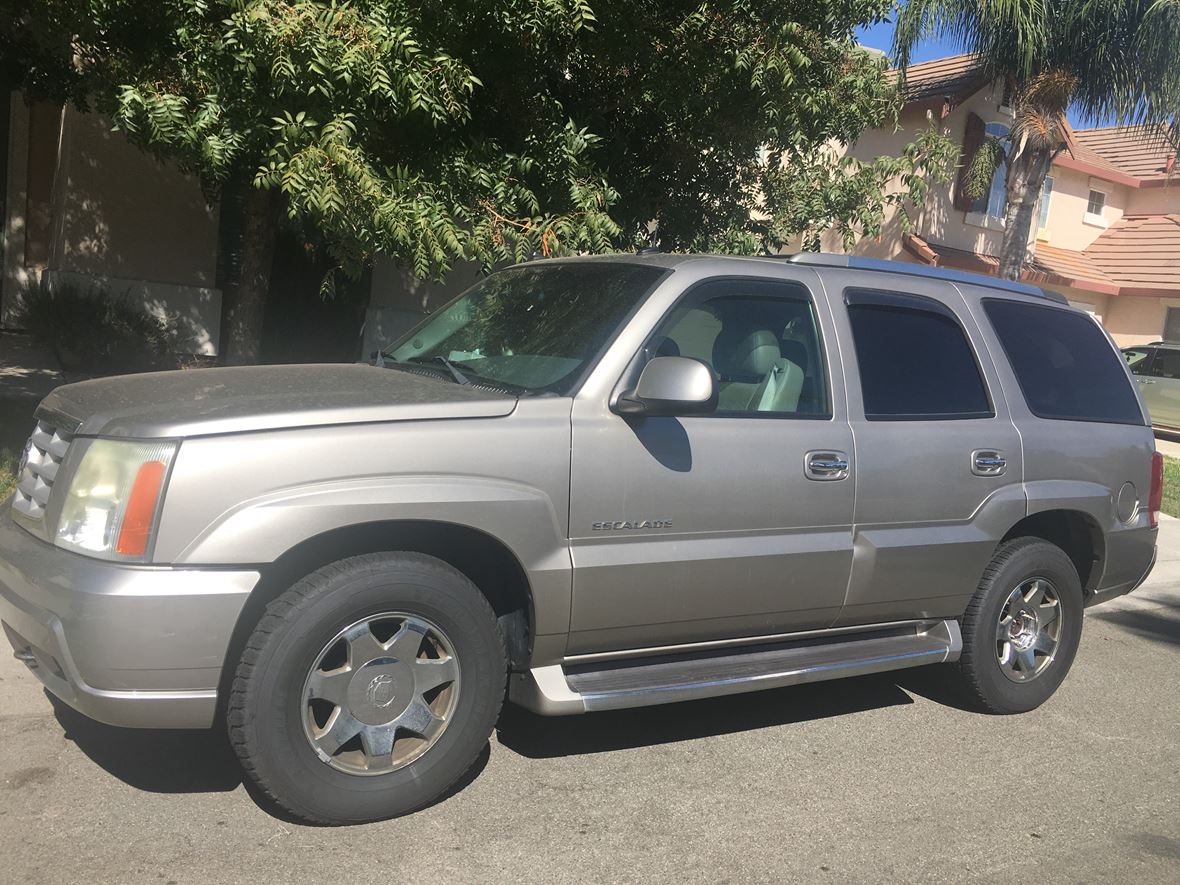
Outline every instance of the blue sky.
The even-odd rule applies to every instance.
[[[855,36],[863,45],[890,53],[893,33],[893,22],[885,21],[877,24],[856,29]],[[963,51],[963,47],[955,42],[940,38],[921,42],[912,53],[912,62],[918,63],[941,57],[958,54]],[[1067,116],[1071,124],[1076,128],[1115,125],[1114,119],[1095,121],[1085,119],[1072,108]]]
[[[856,37],[863,45],[889,53],[891,47],[893,32],[893,22],[885,21],[877,24],[856,29]],[[948,40],[938,39],[921,42],[912,55],[912,62],[921,62],[962,52],[961,46]]]

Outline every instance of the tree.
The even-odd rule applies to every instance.
[[[985,4],[972,0],[909,0],[897,16],[892,55],[903,74],[915,45],[924,38],[936,35],[952,38],[977,55],[984,75],[1012,85],[1014,120],[1009,135],[1002,139],[987,137],[970,161],[965,179],[969,197],[976,198],[985,193],[997,168],[1004,163],[1007,202],[999,275],[1019,280],[1038,198],[1054,157],[1064,148],[1066,111],[1074,106],[1088,119],[1114,118],[1124,124],[1143,126],[1176,144],[1180,96],[1180,0],[1011,0]]]
[[[949,146],[932,128],[900,157],[864,163],[839,156],[832,145],[853,141],[864,128],[894,123],[900,102],[880,60],[855,45],[851,30],[890,11],[893,0],[675,2],[671,0],[452,0],[446,4],[396,0],[43,0],[16,11],[0,9],[0,49],[5,67],[28,92],[102,110],[134,142],[197,175],[210,196],[245,181],[241,285],[227,296],[223,339],[228,361],[255,360],[278,213],[318,232],[340,273],[354,275],[380,255],[393,257],[424,277],[442,275],[456,259],[483,262],[645,245],[751,252],[776,249],[801,236],[813,247],[822,231],[835,227],[846,240],[878,232],[887,208],[922,199],[929,176],[942,174]]]

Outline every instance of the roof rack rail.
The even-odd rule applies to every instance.
[[[1024,295],[1039,297],[1061,304],[1069,304],[1062,294],[1024,283],[1000,279],[995,277],[949,269],[888,260],[823,252],[801,252],[781,257],[793,263],[812,266],[841,267],[909,275],[982,286]]]

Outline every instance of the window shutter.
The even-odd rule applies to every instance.
[[[981,117],[972,112],[968,114],[957,176],[955,183],[953,203],[955,209],[970,212],[972,201],[966,192],[966,178],[967,168],[985,138],[985,123]]]

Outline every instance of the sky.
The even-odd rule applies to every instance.
[[[940,38],[920,42],[911,55],[912,64],[961,53],[963,49],[961,45],[951,40]],[[884,21],[874,25],[857,28],[855,34],[860,43],[871,48],[880,49],[888,54],[891,48],[893,32],[893,22]],[[1070,124],[1076,128],[1114,125],[1116,121],[1112,119],[1095,121],[1085,118],[1072,108],[1067,114]]]

